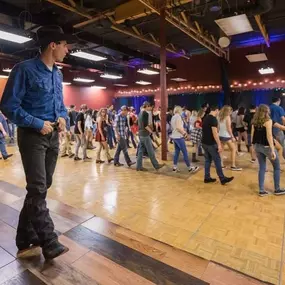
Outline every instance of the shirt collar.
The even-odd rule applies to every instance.
[[[43,69],[50,72],[57,71],[58,71],[58,68],[55,63],[53,66],[53,70],[51,71],[40,58],[38,55],[35,59],[36,61],[36,63],[38,68]]]

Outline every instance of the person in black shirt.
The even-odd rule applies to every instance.
[[[83,153],[83,160],[85,161],[89,161],[92,159],[88,157],[87,156],[87,141],[85,133],[84,134],[85,128],[85,114],[88,109],[86,104],[81,105],[81,109],[76,118],[75,130],[76,142],[77,142],[75,150],[75,155],[74,160],[77,161],[82,159],[80,158],[79,158],[78,154],[80,146],[82,147]]]
[[[216,181],[216,179],[211,178],[210,173],[210,169],[212,160],[214,161],[217,173],[219,177],[221,184],[224,185],[232,181],[234,177],[225,177],[223,173],[221,162],[220,154],[219,154],[222,150],[222,146],[219,138],[218,129],[218,125],[217,116],[219,111],[217,106],[211,106],[211,111],[208,116],[204,119],[202,129],[202,145],[204,150],[205,164],[205,172],[204,183],[212,183]]]
[[[247,131],[248,144],[250,155],[251,153],[251,161],[253,164],[256,160],[256,155],[252,146],[252,139],[251,135],[252,127],[252,120],[256,111],[256,107],[255,105],[251,105],[249,111],[247,112],[246,113],[243,119],[244,124],[245,123]]]
[[[266,168],[266,158],[269,159],[273,167],[274,184],[275,190],[274,195],[285,195],[285,189],[280,189],[280,162],[279,157],[274,145],[274,141],[273,134],[272,130],[273,126],[282,129],[283,126],[271,120],[270,115],[270,110],[267,105],[261,104],[258,108],[252,122],[252,134],[253,142],[257,156],[259,164],[259,172],[258,176],[259,184],[259,196],[265,196],[269,194],[265,189],[264,185]]]

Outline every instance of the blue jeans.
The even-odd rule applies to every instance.
[[[107,142],[110,148],[113,148],[114,147],[113,140],[116,145],[116,142],[115,133],[113,127],[114,126],[109,126],[108,124],[107,129]]]
[[[119,160],[121,151],[123,151],[123,152],[125,159],[126,163],[129,165],[131,162],[131,160],[129,156],[127,146],[127,142],[125,138],[121,137],[120,136],[120,141],[119,139],[118,144],[116,152],[114,158],[114,162],[115,164],[119,163]]]
[[[131,131],[131,130],[128,129],[128,141],[127,141],[129,144],[129,139],[130,137],[134,148],[138,148],[137,147],[136,143],[134,139],[134,135]]]
[[[180,152],[181,151],[183,155],[184,160],[188,168],[189,166],[190,168],[190,163],[186,146],[184,138],[178,138],[180,139],[175,138],[177,139],[173,139],[175,149],[174,160],[174,166],[177,166],[179,156]]]
[[[214,162],[216,169],[217,174],[220,180],[223,180],[225,177],[223,173],[221,162],[220,154],[218,153],[218,149],[217,145],[207,145],[203,144],[202,146],[204,150],[205,164],[205,174],[204,178],[206,179],[210,179],[211,177],[210,173],[210,169],[212,161],[214,161]]]
[[[259,164],[259,175],[258,173],[259,187],[260,191],[265,191],[264,186],[266,167],[266,158],[268,158],[273,166],[274,172],[274,184],[275,190],[280,190],[280,163],[277,151],[275,149],[276,159],[272,160],[271,156],[271,152],[270,148],[256,143],[255,148]]]
[[[4,137],[0,137],[0,150],[2,154],[3,157],[7,157],[8,154],[6,150],[6,142]]]
[[[283,149],[282,155],[285,160],[285,138],[284,133],[283,131],[278,129],[276,132],[275,128],[273,128],[273,133],[276,139],[281,145]]]
[[[157,169],[159,168],[159,164],[155,156],[155,154],[150,136],[145,137],[141,137],[141,135],[139,138],[140,140],[138,152],[137,165],[137,170],[141,170],[143,166],[142,163],[144,151],[146,150],[148,157],[149,157],[154,168]]]
[[[6,125],[8,125],[8,132],[10,139],[13,139],[14,141],[15,135],[15,124],[14,124],[10,122]]]

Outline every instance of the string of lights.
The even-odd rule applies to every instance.
[[[253,81],[249,80],[245,82],[234,81],[230,86],[233,90],[244,89],[250,90],[257,89],[270,89],[281,88],[285,87],[285,79],[280,79],[272,80],[266,79],[262,81]],[[196,93],[205,93],[211,91],[215,92],[222,91],[222,85],[200,85],[196,86],[188,85],[182,85],[178,87],[171,87],[167,88],[168,93],[175,93],[180,91]],[[118,90],[117,94],[146,94],[159,92],[160,88],[143,88],[139,89]]]

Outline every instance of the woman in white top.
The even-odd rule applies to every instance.
[[[174,165],[173,169],[174,173],[179,171],[177,167],[178,160],[180,152],[181,151],[182,153],[186,164],[190,173],[194,173],[198,171],[199,167],[195,166],[191,166],[190,163],[186,146],[185,140],[187,137],[187,132],[184,130],[183,125],[183,121],[181,116],[182,112],[182,108],[180,106],[176,106],[174,109],[174,115],[171,120],[172,133],[171,137],[172,137],[175,149],[174,160]]]
[[[221,110],[219,114],[219,134],[220,140],[223,146],[227,145],[231,152],[231,170],[234,171],[241,171],[242,169],[237,167],[236,164],[236,151],[235,138],[232,132],[231,123],[231,118],[232,108],[229,106],[224,106]],[[222,165],[224,168],[223,159],[223,155],[221,152],[221,157]]]

